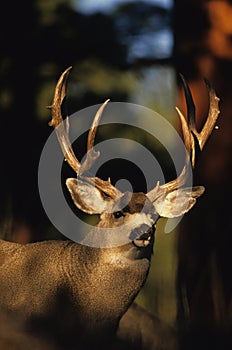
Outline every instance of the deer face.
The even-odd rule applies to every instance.
[[[102,226],[105,219],[107,214],[108,215],[110,225],[118,227],[122,226],[127,227],[129,228],[128,238],[133,242],[136,247],[141,248],[145,248],[149,245],[152,244],[154,240],[155,224],[159,216],[155,211],[152,202],[148,199],[144,193],[134,193],[126,192],[117,200],[113,204],[111,213],[108,214],[106,213],[102,214],[102,223],[98,223]]]
[[[82,211],[89,214],[100,214],[100,220],[97,226],[99,228],[113,228],[117,233],[117,228],[120,235],[123,230],[123,236],[128,238],[128,241],[132,241],[137,248],[144,248],[154,242],[155,224],[160,215],[157,213],[153,204],[143,192],[137,193],[126,192],[119,195],[114,199],[108,197],[100,190],[88,183],[79,179],[70,178],[66,182],[70,194],[75,205]]]
[[[107,240],[108,244],[114,246],[118,236],[118,242],[120,242],[121,235],[126,239],[134,244],[138,248],[145,248],[154,242],[154,235],[156,222],[160,216],[169,217],[177,217],[188,211],[196,203],[196,198],[203,193],[204,188],[200,186],[192,188],[175,189],[170,192],[165,190],[158,185],[156,186],[156,190],[149,194],[139,193],[132,193],[128,192],[122,193],[118,192],[115,198],[106,195],[104,191],[96,187],[92,183],[88,183],[85,178],[81,179],[69,178],[66,183],[74,204],[82,211],[88,214],[96,214],[100,215],[100,220],[95,231],[99,235],[99,239],[103,239]],[[107,234],[104,238],[100,231],[101,228],[108,229]],[[116,238],[112,237],[112,231],[109,230],[113,228],[116,233]]]

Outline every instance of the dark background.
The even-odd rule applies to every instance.
[[[63,70],[72,65],[68,94],[68,108],[70,113],[87,106],[101,102],[110,97],[112,101],[129,101],[142,104],[163,113],[177,126],[172,108],[176,103],[185,111],[182,89],[179,84],[178,73],[184,74],[190,85],[196,105],[199,128],[207,114],[207,94],[202,78],[207,77],[215,88],[221,100],[220,105],[221,112],[218,131],[213,134],[198,162],[194,182],[205,185],[207,191],[199,203],[182,221],[172,238],[165,238],[169,243],[161,243],[156,262],[161,265],[157,275],[167,272],[165,280],[153,280],[147,284],[152,287],[143,302],[145,306],[171,323],[180,326],[183,348],[197,348],[202,345],[223,349],[229,345],[232,319],[231,238],[231,129],[232,21],[232,5],[230,1],[192,1],[176,0],[171,8],[143,1],[125,2],[117,6],[110,12],[83,13],[78,10],[78,4],[68,0],[48,2],[40,0],[34,1],[25,0],[21,2],[3,2],[0,13],[0,103],[1,125],[0,148],[1,152],[0,179],[0,214],[3,236],[15,241],[24,242],[60,237],[50,223],[42,207],[38,193],[37,174],[40,155],[44,144],[51,131],[48,125],[50,113],[45,107],[51,103],[56,81]],[[170,280],[172,288],[177,288],[164,300],[159,297],[170,288]],[[166,29],[171,44],[165,46],[163,34]],[[172,178],[172,169],[166,164],[166,178]],[[138,183],[134,190],[141,190],[144,184]],[[135,93],[133,86],[135,82],[139,87]],[[175,263],[175,269],[166,267]]]

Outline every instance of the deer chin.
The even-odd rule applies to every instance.
[[[133,240],[131,237],[131,242],[118,248],[120,252],[120,263],[123,264],[130,264],[128,265],[134,264],[141,267],[138,269],[142,268],[148,269],[153,251],[153,247],[155,239],[155,234],[154,236],[156,226],[153,223],[152,227],[146,227],[146,230],[143,229],[145,225],[141,225],[141,227],[134,229],[132,233],[133,235]],[[118,260],[118,254],[114,256],[116,256]],[[143,259],[143,264],[142,262]]]
[[[134,245],[139,248],[144,248],[148,246],[149,245],[150,245],[151,238],[149,235],[148,239],[144,240],[145,239],[137,239],[133,241]]]

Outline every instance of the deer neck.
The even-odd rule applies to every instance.
[[[132,243],[120,247],[99,249],[73,243],[70,247],[69,259],[72,261],[64,265],[69,266],[69,271],[66,271],[68,278],[72,280],[70,284],[72,287],[72,295],[75,304],[78,310],[83,310],[82,319],[82,324],[86,323],[88,327],[99,328],[116,327],[121,317],[128,308],[142,287],[146,280],[150,265],[150,259],[152,251],[152,247],[143,252],[139,251]]]

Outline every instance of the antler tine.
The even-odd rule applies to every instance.
[[[104,110],[107,104],[110,100],[108,99],[101,105],[97,112],[95,116],[91,127],[88,134],[87,147],[87,155],[85,161],[81,164],[80,173],[81,175],[85,172],[89,170],[95,161],[100,155],[100,151],[95,151],[93,147],[94,147],[95,138],[97,129]]]
[[[187,109],[187,121],[179,109],[176,107],[177,112],[180,118],[185,147],[186,147],[187,153],[190,158],[192,167],[196,166],[195,165],[196,155],[194,134],[196,136],[197,131],[196,130],[196,119],[195,104],[194,104],[192,95],[189,87],[183,75],[181,73],[180,75],[181,79],[184,89],[185,96]]]
[[[95,139],[96,132],[101,118],[103,112],[106,106],[110,100],[111,99],[107,99],[100,107],[97,112],[95,116],[91,127],[89,131],[88,138],[87,147],[87,151],[88,151],[93,148]]]
[[[202,150],[207,140],[215,126],[218,117],[220,112],[219,107],[219,103],[220,99],[217,96],[214,89],[213,89],[211,85],[207,79],[205,79],[205,83],[207,87],[209,96],[209,111],[207,119],[200,133],[197,133],[196,137],[197,136],[200,148]]]
[[[81,164],[79,174],[82,175],[91,168],[95,160],[100,156],[100,152],[99,151],[95,151],[93,147],[98,126],[104,110],[107,104],[110,100],[108,99],[101,105],[96,114],[88,134],[87,145],[87,153],[85,161]],[[86,181],[94,185],[99,189],[106,194],[111,198],[116,198],[121,195],[121,193],[118,189],[113,186],[109,180],[105,181],[97,177],[92,178],[90,177],[85,177],[85,181]]]
[[[187,117],[189,129],[193,130],[196,129],[196,114],[195,103],[194,105],[192,94],[190,90],[189,86],[186,81],[183,75],[181,73],[180,76],[184,89],[186,101],[187,111]]]
[[[69,72],[72,67],[68,67],[63,73],[59,79],[56,86],[54,95],[53,104],[47,108],[50,108],[52,112],[52,118],[49,125],[54,127],[57,135],[57,137],[66,160],[73,170],[77,173],[79,172],[80,164],[75,155],[71,146],[68,134],[69,125],[68,116],[66,120],[66,125],[64,124],[62,114],[62,104],[66,96],[66,83]]]

